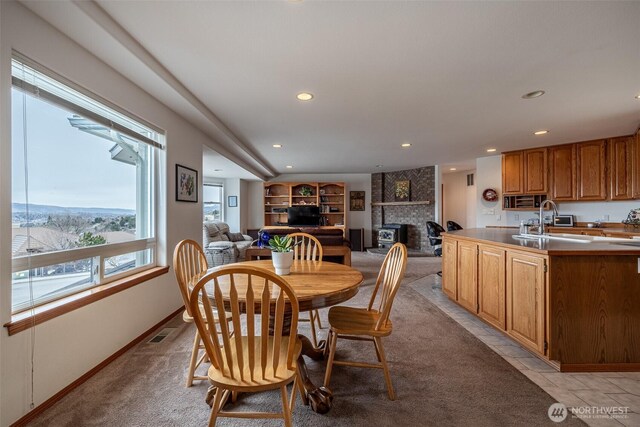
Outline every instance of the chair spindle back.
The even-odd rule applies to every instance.
[[[186,239],[179,242],[174,249],[173,262],[176,277],[187,313],[193,317],[189,301],[191,291],[189,286],[192,286],[207,272],[208,266],[205,255],[200,245],[195,240]]]
[[[298,232],[287,235],[294,240],[294,259],[299,260],[310,260],[308,261],[322,260],[323,256],[323,249],[321,244],[317,238],[307,233]],[[295,245],[299,242],[301,244]]]
[[[376,283],[368,308],[368,310],[372,310],[380,290],[380,295],[377,309],[381,314],[376,325],[376,330],[379,330],[386,325],[396,293],[403,278],[405,273],[407,261],[407,250],[405,245],[401,243],[395,243],[386,255],[380,270]]]

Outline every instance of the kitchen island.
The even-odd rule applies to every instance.
[[[513,237],[518,233],[512,229],[466,229],[443,234],[443,247],[442,288],[447,296],[494,327],[502,331],[563,372],[610,371],[640,371],[640,240],[596,241],[547,240],[534,238],[524,239]]]

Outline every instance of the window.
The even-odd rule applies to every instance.
[[[223,186],[220,184],[204,184],[203,189],[203,198],[204,220],[207,221],[223,221]]]
[[[12,64],[12,309],[15,313],[155,266],[155,225],[154,170],[157,149],[162,148],[160,132],[112,108],[95,96],[76,89],[62,78],[22,57],[14,56]]]

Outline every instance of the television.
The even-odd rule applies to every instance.
[[[288,226],[320,226],[320,211],[319,206],[309,205],[307,206],[293,206],[289,207],[287,211],[288,215]]]

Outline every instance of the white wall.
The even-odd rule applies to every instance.
[[[240,195],[241,189],[240,178],[229,178],[224,180],[224,200],[223,204],[224,208],[224,220],[229,226],[231,232],[237,232],[241,231],[241,199]],[[234,207],[229,207],[228,202],[228,196],[236,196],[238,206]]]
[[[346,186],[347,210],[348,204],[349,191],[365,191],[365,211],[347,211],[347,228],[364,228],[365,240],[365,246],[371,246],[371,174],[284,174],[272,180],[274,182],[344,182]],[[247,222],[249,228],[260,228],[264,225],[263,182],[250,182],[248,192],[249,201],[250,205],[248,209],[249,218]]]
[[[456,222],[464,228],[475,228],[476,222],[476,186],[467,186],[467,174],[475,174],[475,170],[470,170],[451,173],[442,174],[442,181],[443,191],[442,196],[443,202],[442,206],[443,216],[441,224],[446,228],[446,222],[451,220]]]
[[[179,163],[202,171],[202,144],[215,148],[215,143],[149,95],[15,1],[1,1],[0,9],[0,243],[0,323],[4,324],[11,319],[11,291],[9,286],[11,271],[10,232],[11,210],[10,54],[14,49],[82,86],[167,131],[166,150],[161,154],[158,213],[158,257],[161,264],[168,264],[175,243],[184,238],[201,239],[202,203],[182,203],[174,201],[175,164]],[[172,272],[49,321],[35,328],[34,401],[37,406],[72,382],[182,305],[181,299]],[[10,336],[4,330],[0,335],[0,427],[11,424],[30,410],[30,365],[31,333],[27,331]]]
[[[501,155],[485,157],[476,159],[476,171],[475,175],[476,193],[476,228],[483,228],[490,225],[497,226],[505,226],[507,223],[505,212],[501,209],[502,189]],[[487,202],[481,197],[484,190],[490,188],[496,190],[499,195],[498,201],[494,202]]]

